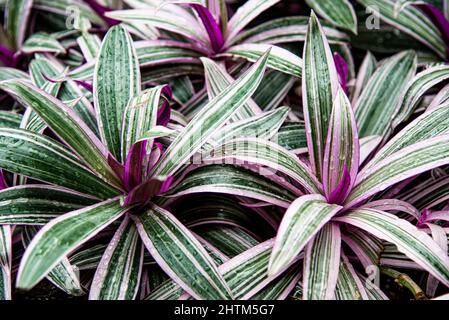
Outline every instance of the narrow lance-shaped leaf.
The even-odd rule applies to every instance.
[[[7,225],[2,225],[0,228],[0,300],[12,300],[12,290],[11,292],[12,284],[12,274],[11,270],[12,264],[12,231],[11,226]]]
[[[438,54],[442,58],[446,58],[446,47],[441,35],[441,34],[433,22],[421,11],[413,6],[406,6],[399,14],[395,14],[395,5],[396,1],[392,0],[356,0],[363,6],[377,9],[370,12],[389,24],[413,37],[423,43]]]
[[[303,296],[303,300],[329,300],[333,299],[339,273],[341,242],[340,227],[334,223],[327,223],[305,247],[304,265]]]
[[[231,140],[215,148],[207,154],[204,160],[206,163],[220,161],[227,163],[231,159],[237,162],[254,164],[267,167],[285,174],[292,178],[299,183],[310,192],[314,193],[318,193],[322,190],[321,185],[307,166],[302,162],[293,154],[273,143],[262,139],[252,138],[243,138]]]
[[[306,0],[306,3],[319,15],[334,25],[343,29],[345,29],[357,34],[357,18],[353,7],[351,3],[347,0]]]
[[[24,39],[26,30],[28,25],[28,21],[31,10],[33,4],[33,0],[6,0],[5,17],[5,32],[9,35],[12,46],[16,49],[20,48]]]
[[[89,295],[89,300],[132,300],[136,297],[142,270],[143,262],[143,246],[134,223],[129,217],[125,217],[106,249],[98,266],[94,277],[92,283]]]
[[[217,131],[238,109],[242,104],[246,102],[255,91],[263,76],[268,58],[270,52],[268,52],[241,77],[220,94],[210,101],[189,123],[172,143],[169,147],[153,170],[153,175],[166,176],[170,176],[183,164]]]
[[[34,185],[25,185],[8,188],[0,191],[0,224],[29,225],[42,225],[62,214],[82,208],[96,203],[98,200],[90,196],[62,188],[48,185]]]
[[[120,198],[114,198],[86,208],[71,212],[53,220],[42,228],[34,238],[28,247],[21,261],[17,281],[17,287],[25,289],[30,289],[35,285],[65,256],[77,247],[91,238],[125,213],[128,209],[124,209],[120,204]]]
[[[399,107],[395,118],[393,122],[393,127],[396,127],[404,121],[408,120],[416,109],[421,97],[431,88],[441,82],[449,78],[449,67],[444,65],[439,66],[430,67],[415,76],[408,85],[402,103]]]
[[[207,58],[201,58],[204,67],[206,86],[210,100],[214,98],[226,89],[230,85],[235,81],[223,68],[212,60]],[[261,113],[261,109],[257,105],[252,99],[249,99],[236,113],[231,119],[233,121],[245,119],[256,115]]]
[[[241,45],[236,45],[229,48],[224,52],[216,56],[219,57],[243,58],[251,62],[254,62],[262,56],[267,50],[271,48],[270,55],[268,60],[267,67],[296,77],[300,78],[302,74],[302,66],[303,64],[301,58],[289,51],[280,47],[266,44],[239,44]]]
[[[0,167],[15,173],[64,187],[101,198],[106,198],[117,195],[119,191],[111,186],[95,175],[83,165],[80,162],[71,152],[62,145],[47,137],[24,130],[0,128]]]
[[[341,203],[349,193],[354,183],[357,176],[359,166],[360,150],[357,128],[355,123],[355,119],[350,102],[341,88],[340,88],[335,99],[331,116],[329,123],[329,130],[326,142],[323,165],[323,180],[324,188],[327,199],[330,203]],[[344,181],[346,173],[350,175],[347,182]]]
[[[140,70],[137,55],[131,37],[125,29],[119,25],[111,28],[108,32],[103,41],[95,68],[93,81],[94,93],[94,103],[98,116],[101,137],[108,149],[116,158],[120,163],[124,160],[121,155],[121,139],[124,111],[130,99],[140,93],[141,88],[140,79]]]
[[[408,83],[414,75],[417,67],[417,58],[414,51],[400,53],[390,58],[381,65],[370,79],[368,83],[358,99],[354,108],[360,137],[365,137],[371,135],[385,136],[391,128],[391,121],[395,116],[397,111],[397,107],[401,102],[403,91]]]
[[[337,283],[335,294],[335,300],[368,300],[368,296],[362,283],[360,278],[358,276],[348,258],[342,253],[341,257]]]
[[[299,198],[292,203],[285,214],[277,233],[276,240],[270,260],[269,269],[269,274],[275,274],[294,259],[308,243],[332,217],[340,211],[342,207],[326,203],[325,198],[319,195],[307,195]]]
[[[237,34],[255,18],[264,11],[268,9],[279,2],[281,0],[250,0],[240,7],[232,17],[228,24],[228,29],[226,41],[226,46],[230,43]]]
[[[120,182],[110,167],[107,162],[105,147],[92,131],[72,109],[57,99],[24,80],[10,80],[0,83],[0,88],[8,92],[25,105],[31,107],[46,122],[48,126],[68,144],[89,166],[92,169],[108,182],[120,187]]]
[[[433,241],[431,237],[408,222],[393,215],[381,211],[369,209],[357,209],[341,217],[336,218],[337,221],[350,224],[367,231],[375,236],[392,243],[396,245],[398,249],[438,279],[447,286],[449,285],[449,256]]]
[[[328,43],[316,15],[312,13],[309,24],[307,34],[304,50],[304,67],[302,80],[303,106],[307,136],[307,143],[309,151],[310,159],[313,169],[320,181],[322,177],[322,162],[328,129],[328,123],[332,109],[333,101],[338,88],[338,78],[332,54]]]
[[[359,173],[354,187],[346,202],[346,206],[351,207],[364,201],[373,195],[397,183],[426,171],[449,163],[449,144],[448,135],[446,134],[414,144],[395,153],[371,167],[368,166]]]
[[[171,91],[168,86],[160,86],[146,90],[139,95],[133,98],[131,98],[124,112],[122,139],[122,159],[125,159],[133,144],[140,139],[142,135],[156,126],[158,113],[160,106],[162,110],[163,105],[167,103],[165,99],[169,98]]]
[[[186,227],[181,224],[171,213],[155,205],[153,205],[149,210],[141,215],[133,216],[144,244],[151,254],[166,273],[190,294],[197,299],[231,299],[232,295],[225,281],[218,271],[211,258],[199,242]]]

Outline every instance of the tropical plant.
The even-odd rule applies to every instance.
[[[88,0],[0,0],[5,16],[1,51],[0,84],[2,107],[0,117],[0,299],[11,299],[19,289],[31,296],[43,283],[50,283],[69,295],[100,299],[293,299],[382,300],[397,296],[383,282],[394,281],[408,291],[405,295],[414,299],[445,298],[449,284],[448,228],[449,218],[449,99],[446,32],[449,28],[447,1],[323,1],[307,0],[301,8],[293,1],[263,0],[236,1]],[[380,18],[377,29],[368,27]],[[263,15],[275,11],[277,19]]]

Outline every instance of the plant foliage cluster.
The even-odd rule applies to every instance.
[[[290,299],[383,300],[401,297],[409,299],[448,299],[449,276],[449,84],[449,0],[406,1],[402,0],[311,0],[299,1],[261,0],[0,0],[0,10],[4,12],[0,37],[0,299],[9,299],[47,283],[69,296],[98,300],[209,299]]]

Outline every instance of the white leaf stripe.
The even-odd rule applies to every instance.
[[[358,209],[334,220],[350,224],[367,231],[377,237],[395,244],[401,252],[405,253],[408,257],[429,272],[447,286],[449,283],[449,257],[427,234],[419,230],[414,226],[408,222],[393,215],[381,211],[369,209]]]
[[[88,165],[94,171],[101,177],[110,183],[120,187],[120,182],[108,164],[106,158],[107,153],[105,147],[97,137],[72,109],[57,99],[24,80],[10,80],[5,82],[0,82],[0,87],[10,93],[17,99],[33,109],[61,139],[65,141]]]
[[[27,249],[21,261],[17,278],[17,287],[27,289],[31,288],[36,284],[55,266],[61,261],[61,259],[74,249],[90,239],[130,209],[123,209],[120,204],[120,198],[114,198],[95,205],[71,212],[55,219],[43,227],[33,239]]]
[[[301,58],[287,50],[280,47],[266,44],[240,44],[229,48],[223,53],[216,56],[219,57],[226,56],[224,57],[243,58],[251,62],[254,62],[262,56],[267,50],[271,48],[267,66],[272,69],[292,75],[298,78],[301,78],[303,64]]]
[[[391,186],[408,178],[431,169],[439,167],[449,163],[449,135],[441,135],[435,138],[425,140],[405,148],[387,157],[372,167],[364,168],[359,174],[354,187],[346,202],[346,206],[351,207],[362,202],[378,192],[382,191]]]
[[[303,270],[304,277],[303,282],[303,300],[329,300],[333,299],[338,277],[338,273],[340,262],[341,239],[340,228],[336,223],[328,223],[323,227],[305,247]]]
[[[49,138],[25,130],[4,128],[0,130],[0,167],[16,173],[21,174],[42,181],[58,185],[84,193],[90,194],[100,198],[106,198],[118,195],[118,190],[109,185],[102,180],[81,164],[79,160],[62,145]],[[15,148],[11,148],[14,144]]]
[[[324,154],[324,148],[328,130],[328,123],[330,116],[334,99],[337,92],[338,78],[336,68],[330,48],[316,15],[312,13],[309,23],[303,54],[304,67],[302,81],[303,110],[307,135],[307,144],[310,156],[311,165],[318,179],[321,181],[322,161]]]
[[[254,138],[242,138],[228,141],[224,144],[218,146],[205,155],[204,161],[213,163],[222,160],[227,164],[226,160],[230,159],[268,167],[276,171],[279,171],[294,179],[311,193],[321,193],[322,187],[310,170],[307,165],[302,162],[293,154],[274,143],[266,141],[262,139]]]
[[[390,58],[381,65],[372,76],[359,97],[354,108],[360,137],[364,137],[372,135],[384,136],[390,129],[391,121],[396,115],[397,107],[401,102],[403,91],[408,83],[414,75],[417,67],[417,59],[416,54],[412,51],[407,52],[402,52]]]
[[[378,9],[372,13],[389,24],[410,35],[420,41],[433,50],[442,58],[446,58],[446,48],[440,32],[428,17],[418,9],[413,6],[406,6],[399,15],[395,16],[394,11],[395,1],[391,0],[356,0],[365,7],[374,7]]]
[[[336,300],[368,300],[368,296],[362,283],[356,272],[346,256],[342,253],[341,259],[335,295]]]
[[[156,176],[170,176],[186,162],[222,125],[237,111],[239,107],[249,99],[251,95],[256,89],[262,78],[268,58],[269,51],[242,76],[219,95],[210,101],[207,105],[202,108],[201,112],[196,115],[177,137],[169,147],[151,173]]]
[[[139,216],[133,216],[144,244],[151,254],[166,273],[190,294],[198,299],[228,299],[233,298],[226,283],[219,273],[211,258],[196,238],[169,212],[159,207],[153,205],[148,211]]]
[[[319,15],[334,25],[341,28],[351,31],[357,35],[357,18],[353,7],[351,3],[347,0],[306,0],[306,3]]]
[[[129,217],[125,217],[120,226],[114,235],[105,251],[97,268],[93,279],[89,294],[89,300],[132,300],[136,297],[142,272],[143,260],[143,246],[134,223]]]
[[[129,99],[140,93],[141,88],[140,79],[140,70],[137,56],[130,34],[120,25],[111,28],[103,40],[97,62],[95,68],[93,81],[94,97],[94,103],[98,116],[100,132],[103,141],[111,152],[119,162],[123,161],[121,154],[121,139],[124,111],[128,103]]]
[[[280,270],[291,262],[301,251],[312,238],[333,216],[339,212],[342,207],[326,203],[325,199],[320,195],[307,195],[299,198],[292,203],[285,214],[277,233],[276,240],[270,260],[269,269],[269,274],[277,274]]]

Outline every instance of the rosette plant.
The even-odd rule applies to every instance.
[[[401,295],[416,299],[447,298],[449,279],[448,235],[449,211],[449,98],[446,33],[448,12],[444,1],[343,0],[265,1],[60,0],[0,0],[5,17],[0,33],[0,102],[0,299],[53,293],[85,299],[290,299],[383,300]]]

